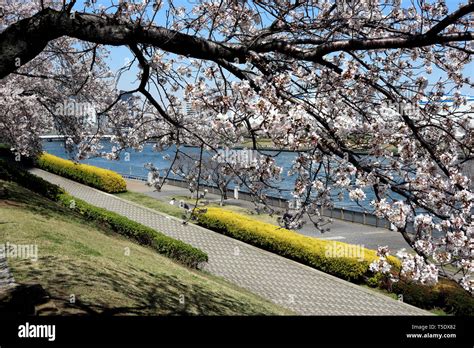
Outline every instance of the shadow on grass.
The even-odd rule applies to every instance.
[[[0,204],[16,206],[20,206],[23,208],[48,218],[54,217],[58,215],[70,214],[72,215],[71,211],[62,206],[20,186],[10,182],[0,180]]]
[[[14,260],[10,266],[20,285],[0,295],[0,315],[92,315],[96,316],[113,315],[253,315],[270,314],[270,310],[237,291],[233,292],[228,289],[220,293],[223,289],[199,275],[161,265],[157,266],[140,264],[140,260],[111,259],[98,253],[93,254],[86,250],[81,257],[55,253],[43,255],[35,264],[28,260]],[[114,234],[106,229],[80,218],[70,210],[14,184],[0,180],[0,204],[20,207],[52,220],[56,218],[61,221],[65,219],[76,220],[108,234]],[[41,237],[61,246],[64,236],[53,237],[45,235]],[[71,294],[76,300],[71,304]],[[155,262],[153,259],[145,262]]]
[[[112,231],[103,224],[85,219],[82,215],[56,202],[50,200],[42,196],[14,183],[0,180],[0,205],[8,206],[21,207],[21,208],[39,215],[47,219],[65,218],[86,225],[99,230],[106,235],[116,235],[116,233]],[[0,224],[5,223],[11,223],[8,221],[0,221]]]
[[[246,300],[223,295],[216,291],[194,284],[190,286],[184,284],[178,277],[165,274],[156,274],[128,265],[123,269],[119,267],[108,269],[84,262],[65,262],[52,256],[43,257],[40,270],[25,265],[21,266],[23,275],[28,281],[29,287],[33,284],[41,284],[58,311],[39,312],[35,314],[88,315],[100,316],[119,315],[252,315],[265,314],[253,308]],[[0,316],[2,308],[8,308],[8,304],[2,303],[0,298]],[[23,302],[28,303],[34,302],[34,298],[26,298]],[[23,291],[19,296],[28,297],[28,292]],[[44,303],[45,296],[42,296],[40,303]],[[74,295],[74,303],[71,303],[71,295]]]

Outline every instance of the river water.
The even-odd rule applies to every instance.
[[[149,172],[143,167],[148,163],[153,163],[156,168],[163,170],[168,169],[172,161],[162,158],[167,155],[172,159],[176,148],[171,148],[163,152],[157,152],[152,150],[153,144],[146,144],[142,152],[136,152],[132,150],[128,152],[122,152],[119,160],[108,160],[104,158],[97,157],[81,161],[81,163],[86,163],[103,168],[110,169],[123,175],[129,175],[146,179]],[[277,197],[282,197],[288,200],[292,198],[291,193],[294,183],[295,177],[287,175],[292,163],[296,156],[295,152],[283,152],[265,151],[267,154],[276,155],[275,159],[278,166],[283,167],[282,178],[283,179],[275,184],[285,192],[270,191],[266,194]],[[349,210],[364,211],[373,211],[369,204],[374,198],[374,192],[370,189],[365,190],[366,195],[366,199],[358,204],[350,200],[347,193],[339,194],[339,190],[333,193],[335,206],[344,208]],[[43,141],[43,149],[47,152],[60,157],[69,159],[70,155],[66,153],[63,141]],[[185,151],[190,154],[199,155],[199,148],[186,147]],[[104,151],[108,151],[111,147],[110,143],[103,141]],[[233,183],[229,187],[231,188],[235,187]]]

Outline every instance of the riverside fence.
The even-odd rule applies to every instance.
[[[357,223],[382,228],[391,229],[391,224],[387,219],[378,217],[374,214],[366,212],[352,210],[341,207],[328,208],[320,207],[319,209],[321,215],[327,217],[354,223]],[[281,209],[292,208],[292,201],[289,201],[281,197],[267,196],[267,204]],[[167,184],[188,189],[188,184],[184,181],[167,177],[166,182]],[[218,188],[209,185],[201,184],[200,187],[208,190],[208,193],[220,195],[221,193]],[[249,193],[238,190],[238,199],[248,201],[252,201],[252,197]],[[125,174],[120,174],[125,178],[143,181],[148,181],[144,177]],[[407,228],[407,232],[412,233],[414,232],[413,224],[410,224]],[[231,197],[234,193],[234,190],[228,188],[227,192]]]

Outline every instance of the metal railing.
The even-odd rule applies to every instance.
[[[367,212],[357,211],[340,207],[327,208],[321,207],[319,209],[321,215],[327,217],[349,222],[362,224],[382,228],[391,229],[391,224],[387,219],[378,217],[374,214]],[[267,204],[279,208],[284,209],[288,208],[290,203],[288,200],[281,197],[267,196]],[[171,185],[188,189],[188,183],[179,179],[167,178],[166,182]],[[201,184],[200,187],[207,189],[209,193],[220,195],[221,193],[218,188],[210,185]],[[239,199],[247,201],[252,201],[253,199],[249,193],[239,190]],[[146,181],[148,180],[142,177],[126,174],[120,174],[125,178]],[[413,224],[407,225],[407,231],[410,233],[414,232]],[[228,196],[232,197],[235,190],[227,188]]]

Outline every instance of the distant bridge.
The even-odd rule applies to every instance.
[[[41,139],[49,141],[63,140],[69,136],[66,135],[44,135],[40,136],[40,140]],[[104,135],[100,137],[106,139],[109,139],[113,136],[111,135]]]

